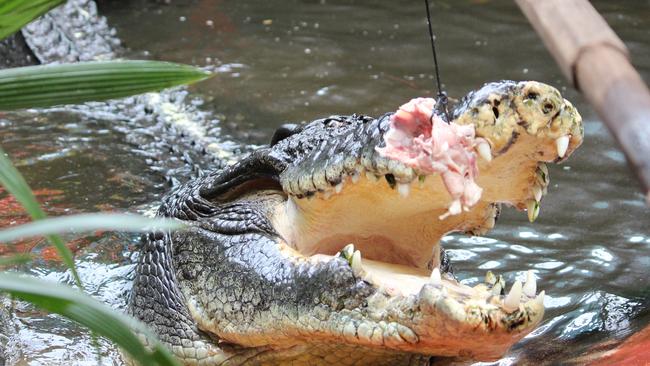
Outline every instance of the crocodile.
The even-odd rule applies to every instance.
[[[362,115],[332,116],[301,125],[284,125],[276,131],[270,144],[251,152],[236,163],[179,186],[165,197],[157,215],[175,218],[187,224],[186,230],[150,233],[144,237],[129,304],[129,313],[149,326],[183,363],[213,365],[317,365],[321,364],[370,365],[429,364],[442,358],[488,361],[498,359],[515,343],[539,325],[544,313],[544,291],[538,292],[535,274],[530,271],[508,289],[503,277],[487,272],[485,282],[472,287],[457,281],[439,240],[450,231],[482,236],[494,227],[502,204],[526,211],[531,222],[539,215],[539,204],[550,182],[546,163],[563,161],[583,142],[583,125],[578,111],[551,86],[533,81],[490,83],[467,95],[454,107],[448,125],[433,111],[434,99],[418,99],[378,118]],[[425,157],[409,152],[417,146],[430,153]]]
[[[502,203],[526,211],[531,221],[539,214],[539,204],[549,182],[545,162],[561,162],[581,144],[583,132],[579,114],[554,88],[534,82],[500,82],[487,85],[463,99],[452,113],[452,124],[473,127],[472,153],[462,156],[474,160],[479,197],[463,201],[453,196],[443,175],[387,157],[384,139],[393,126],[394,113],[376,119],[365,116],[334,116],[299,126],[286,125],[277,131],[270,146],[258,149],[235,163],[236,148],[223,148],[223,142],[212,137],[210,116],[185,103],[187,92],[175,91],[63,109],[125,122],[124,129],[133,132],[134,125],[156,121],[170,141],[161,141],[151,129],[135,134],[134,142],[157,158],[155,165],[175,186],[194,173],[201,177],[182,184],[165,198],[158,214],[186,221],[191,229],[182,232],[152,233],[144,238],[128,312],[148,324],[185,364],[427,364],[442,357],[493,361],[539,324],[543,316],[544,291],[537,293],[534,273],[527,273],[525,284],[517,280],[506,295],[505,280],[488,272],[485,283],[471,288],[456,281],[439,239],[449,231],[483,235],[494,226]],[[123,54],[119,41],[91,0],[71,0],[22,30],[1,47],[10,49],[9,65],[111,59]],[[184,152],[181,166],[171,165],[166,153]],[[193,161],[222,168],[206,174]]]

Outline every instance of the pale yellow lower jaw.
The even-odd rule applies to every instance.
[[[322,261],[346,259],[356,277],[363,280],[378,290],[367,299],[369,313],[374,321],[388,322],[393,321],[406,332],[399,332],[400,336],[410,334],[409,341],[402,341],[392,345],[386,343],[372,344],[381,347],[394,347],[400,350],[427,354],[446,355],[452,357],[462,356],[484,360],[501,357],[508,347],[533,329],[544,316],[544,292],[536,294],[536,283],[533,273],[529,272],[525,283],[515,282],[505,296],[501,296],[501,288],[494,276],[486,278],[486,283],[471,288],[447,277],[436,267],[433,271],[401,265],[386,263],[362,258],[360,252],[350,243],[339,255],[340,259],[318,254],[307,259]]]

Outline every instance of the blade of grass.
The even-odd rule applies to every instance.
[[[22,176],[13,165],[2,148],[0,148],[0,184],[6,188],[8,192],[14,196],[18,202],[22,205],[33,220],[41,220],[47,217],[45,213],[41,208],[28,185]],[[65,245],[64,241],[57,235],[46,235],[47,239],[54,245],[66,266],[70,269],[76,284],[79,288],[83,288],[82,283],[75,267],[72,253]]]
[[[16,32],[26,24],[55,7],[65,2],[65,0],[2,0],[0,3],[0,40]]]
[[[165,347],[160,344],[144,325],[118,312],[81,292],[60,284],[42,280],[29,276],[23,276],[7,273],[0,273],[0,291],[6,292],[17,298],[27,301],[45,310],[62,315],[83,325],[97,334],[106,337],[122,348],[131,357],[142,365],[149,365],[178,366],[179,364]],[[145,347],[131,329],[143,334],[152,342],[150,351]]]
[[[213,74],[191,66],[158,61],[146,61],[126,60],[120,61],[86,62],[73,64],[43,65],[0,70],[0,110],[8,110],[21,108],[44,107],[63,104],[70,104],[119,98],[185,84],[189,84],[209,78]]]
[[[41,220],[13,227],[0,231],[0,242],[8,242],[29,237],[42,236],[53,234],[59,234],[69,232],[84,232],[98,230],[127,231],[132,232],[141,232],[153,230],[168,230],[181,228],[184,225],[179,221],[168,219],[153,219],[131,214],[97,213],[92,214],[84,214],[63,216]]]

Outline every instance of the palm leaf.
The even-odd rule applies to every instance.
[[[42,65],[0,70],[0,110],[7,110],[23,108],[44,107],[55,105],[80,103],[90,101],[98,101],[129,96],[185,84],[190,84],[210,77],[213,74],[191,66],[159,61],[124,60],[118,61],[85,62],[72,64]]]
[[[16,32],[26,24],[55,7],[65,2],[65,0],[0,0],[0,40]]]

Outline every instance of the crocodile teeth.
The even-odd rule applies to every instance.
[[[505,294],[506,283],[502,275],[499,275],[497,279],[496,284],[493,285],[492,290],[492,294],[495,295],[500,295]]]
[[[405,198],[409,196],[410,190],[410,185],[405,183],[398,183],[397,185],[397,189],[400,196]]]
[[[545,188],[549,183],[549,175],[547,166],[543,163],[542,163],[538,165],[538,167],[536,173],[537,182],[538,182],[540,186]]]
[[[488,142],[484,141],[480,141],[476,147],[479,156],[485,160],[485,161],[490,162],[492,159],[491,148]]]
[[[343,187],[343,183],[341,183],[343,182],[339,183],[334,187],[337,194],[340,193]]]
[[[543,194],[543,192],[542,188],[538,185],[534,185],[533,188],[533,193],[534,197],[537,202],[540,202]]]
[[[530,200],[526,202],[527,208],[527,212],[528,218],[531,223],[535,221],[539,215],[540,207],[538,202],[534,200]]]
[[[437,286],[438,285],[442,285],[441,273],[438,267],[437,267],[435,268],[434,268],[430,276],[430,283]]]
[[[520,280],[516,280],[512,287],[510,291],[504,300],[503,308],[509,312],[513,312],[519,308],[520,300],[522,293],[522,284]]]
[[[531,298],[535,296],[536,292],[536,279],[534,274],[532,270],[528,270],[527,272],[525,285],[524,283],[523,287],[523,291],[525,295]]]
[[[356,275],[360,275],[363,273],[363,269],[361,259],[361,254],[359,250],[356,250],[353,255],[351,261],[351,266],[353,271]]]
[[[501,283],[496,283],[492,288],[491,293],[492,291],[492,294],[497,296],[500,295],[501,295],[503,289]]]
[[[549,174],[547,165],[544,163],[542,163],[538,165],[538,167],[541,173],[543,173],[544,177],[544,181],[547,183]]]
[[[353,183],[357,183],[358,182],[360,178],[360,173],[358,172],[356,172],[351,175],[351,180]]]
[[[354,244],[347,244],[339,253],[339,255],[343,258],[348,261],[349,264],[353,264],[351,262],[353,255],[355,251]]]
[[[555,142],[556,144],[557,152],[560,158],[564,157],[568,148],[569,142],[570,139],[568,135],[558,137]]]
[[[487,271],[486,274],[485,279],[485,283],[489,284],[494,286],[496,284],[497,280],[497,278],[492,271]]]

